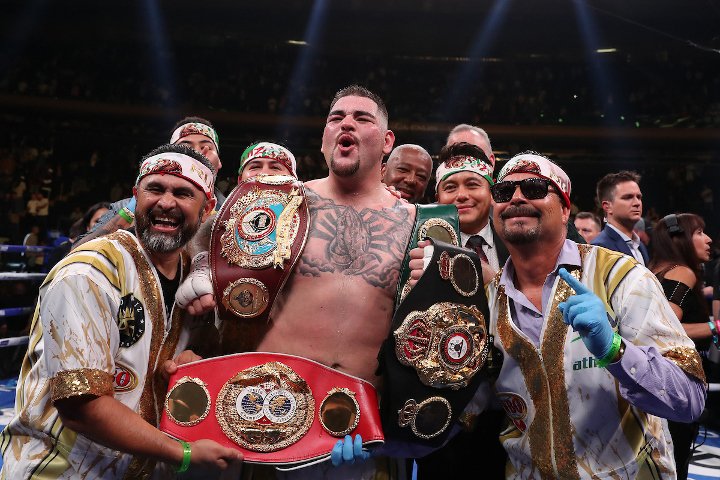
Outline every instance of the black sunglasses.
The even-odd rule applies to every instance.
[[[509,202],[513,196],[517,186],[520,186],[521,193],[527,200],[536,200],[544,198],[550,192],[549,187],[553,184],[550,180],[539,178],[527,178],[527,179],[512,181],[503,181],[495,184],[490,187],[492,197],[496,203],[502,203]]]

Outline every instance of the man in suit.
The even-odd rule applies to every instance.
[[[462,246],[472,249],[495,271],[504,265],[509,255],[507,249],[496,233],[489,219],[492,201],[489,187],[493,184],[493,167],[483,148],[475,144],[461,142],[445,146],[439,153],[439,165],[436,171],[436,197],[439,204],[454,204],[458,208],[461,240]],[[444,476],[464,477],[470,471],[482,471],[485,479],[503,479],[507,455],[499,441],[505,414],[500,409],[487,409],[473,420],[474,430],[461,432],[440,450],[418,460],[417,479],[422,480],[440,478]]]
[[[455,204],[458,209],[462,246],[475,250],[480,258],[491,266],[496,271],[504,264],[508,256],[507,250],[496,234],[489,219],[491,203],[490,187],[493,183],[493,167],[483,150],[478,146],[464,142],[447,145],[439,152],[439,165],[436,171],[436,193],[438,204]]]
[[[649,257],[647,249],[633,230],[634,225],[642,218],[642,193],[639,186],[640,175],[632,171],[619,171],[621,172],[606,174],[597,184],[597,198],[605,214],[607,224],[600,234],[591,242],[593,244],[630,255],[643,265],[649,265]]]

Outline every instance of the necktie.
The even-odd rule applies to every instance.
[[[488,263],[488,259],[482,247],[485,242],[484,238],[479,235],[472,235],[466,243],[466,248],[473,250],[483,262]]]
[[[626,243],[632,254],[632,255],[640,264],[645,265],[644,258],[643,258],[638,246],[636,246],[634,242],[631,240],[627,240]]]

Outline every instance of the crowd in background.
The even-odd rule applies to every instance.
[[[97,60],[98,45],[68,47],[58,43],[35,45],[0,78],[0,94],[8,94],[117,104],[165,107],[188,104],[239,112],[312,116],[324,116],[329,100],[339,84],[356,82],[382,92],[394,118],[431,122],[463,120],[473,123],[497,123],[517,125],[594,125],[720,127],[720,74],[708,66],[705,57],[688,55],[686,51],[635,55],[628,53],[607,54],[597,60],[546,56],[530,58],[487,58],[483,59],[431,58],[366,55],[353,57],[353,62],[343,62],[344,53],[316,53],[307,55],[308,62],[300,68],[296,63],[298,47],[273,43],[261,47],[223,40],[209,41],[210,45],[185,45],[181,54],[157,52],[171,66],[179,57],[202,58],[202,63],[185,63],[183,73],[169,71],[159,80],[126,74],[134,70],[138,62],[135,45],[116,42],[103,46],[102,69],[86,67]],[[462,101],[453,102],[452,91],[463,90]],[[456,73],[466,64],[469,68],[465,77]],[[357,71],[365,73],[358,79]]]
[[[557,56],[469,59],[402,56],[356,55],[351,62],[343,62],[343,52],[307,51],[303,68],[299,68],[297,47],[282,43],[248,44],[234,40],[207,37],[202,45],[184,45],[182,52],[156,51],[171,66],[183,58],[203,58],[203,63],[183,62],[183,71],[162,75],[133,74],[137,63],[136,46],[130,38],[102,45],[102,66],[96,65],[98,45],[68,45],[61,41],[26,45],[26,55],[16,58],[0,78],[0,95],[20,103],[38,99],[41,111],[0,114],[0,149],[0,240],[7,243],[55,247],[76,233],[70,231],[92,205],[128,197],[141,154],[167,141],[170,127],[176,118],[143,117],[130,121],[128,113],[107,115],[108,106],[139,107],[211,111],[305,120],[304,130],[265,125],[243,130],[242,125],[226,136],[222,121],[216,123],[221,136],[223,167],[216,185],[225,195],[236,185],[238,161],[245,146],[260,138],[281,141],[296,155],[300,179],[307,180],[324,176],[327,170],[312,126],[326,115],[332,93],[343,83],[357,82],[381,93],[389,106],[391,129],[394,122],[425,126],[456,121],[482,125],[682,128],[720,127],[720,72],[705,62],[702,54],[688,55],[686,50],[635,55],[627,52],[599,56],[595,61]],[[714,238],[719,232],[714,210],[718,174],[717,157],[684,155],[693,160],[673,162],[670,150],[659,164],[641,152],[627,165],[620,159],[597,157],[587,163],[579,153],[569,162],[558,159],[573,180],[573,210],[600,213],[595,197],[595,182],[609,171],[630,168],[642,174],[645,198],[644,227],[649,233],[658,219],[670,212],[694,212],[705,218],[707,232]],[[435,159],[447,132],[424,128],[399,132],[396,144],[415,143],[425,146]],[[7,254],[0,258],[5,269],[47,271],[52,255],[23,257]],[[494,142],[500,162],[527,148],[545,151],[530,139]],[[74,100],[89,104],[91,113],[71,114],[73,106],[64,106],[61,114],[45,116],[41,110],[55,100]],[[429,188],[424,201],[435,201]],[[96,119],[91,110],[104,113]]]

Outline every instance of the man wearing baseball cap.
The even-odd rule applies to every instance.
[[[15,417],[2,433],[3,463],[2,478],[169,478],[194,466],[224,468],[243,457],[239,452],[206,439],[191,443],[176,441],[157,430],[166,385],[157,378],[163,362],[179,355],[187,347],[190,336],[201,324],[174,304],[174,292],[187,271],[189,262],[181,249],[214,208],[213,187],[215,171],[208,159],[187,146],[165,145],[143,158],[133,192],[137,202],[134,232],[119,230],[108,236],[87,243],[62,260],[48,275],[40,289],[39,302],[29,335],[31,340],[19,381]],[[189,350],[183,356],[194,356]]]
[[[504,360],[494,391],[512,423],[500,439],[508,454],[507,478],[566,478],[585,479],[615,476],[622,478],[674,478],[675,466],[665,418],[688,423],[698,417],[704,408],[706,383],[700,360],[652,273],[631,257],[599,247],[579,244],[565,238],[570,214],[571,181],[565,172],[550,160],[532,151],[515,156],[502,168],[492,189],[494,224],[511,255],[501,272],[486,285],[490,310],[490,333]],[[419,278],[423,260],[413,251],[413,278]]]

